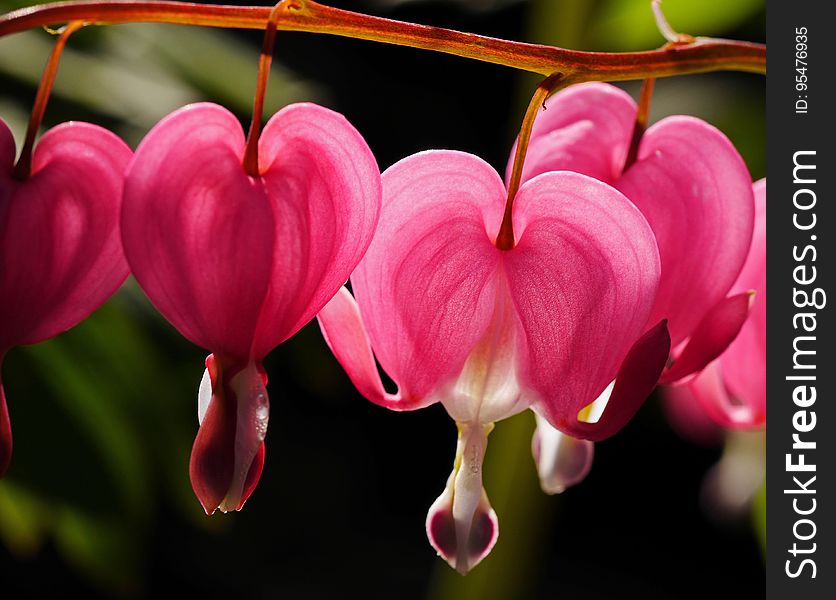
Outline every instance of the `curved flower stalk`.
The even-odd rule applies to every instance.
[[[246,143],[240,124],[232,114],[220,106],[206,103],[184,107],[159,122],[142,141],[128,170],[122,224],[125,253],[138,282],[159,311],[190,341],[211,351],[199,394],[199,428],[189,464],[192,486],[206,512],[239,510],[256,485],[262,470],[269,406],[266,388],[267,378],[261,363],[270,350],[294,334],[318,312],[347,279],[370,243],[379,215],[381,198],[380,174],[375,159],[362,137],[341,115],[314,104],[291,104],[272,117],[258,139],[257,176],[248,175],[242,163]]]
[[[344,289],[317,315],[326,341],[359,391],[371,401],[394,410],[413,410],[439,401],[458,425],[459,437],[454,467],[444,491],[430,508],[426,524],[430,543],[451,566],[464,573],[480,562],[497,540],[498,523],[482,485],[482,464],[493,423],[531,407],[554,426],[578,438],[601,439],[617,432],[633,415],[657,381],[670,347],[664,322],[644,334],[658,284],[659,258],[652,232],[638,210],[617,190],[591,178],[573,173],[550,173],[531,179],[519,189],[512,209],[517,243],[505,251],[496,246],[507,193],[497,173],[479,157],[455,151],[427,151],[402,160],[383,173],[384,204],[376,237],[351,279],[354,298]],[[583,410],[616,378],[611,400],[597,422],[582,421]],[[384,390],[374,357],[398,385],[397,394]]]
[[[664,118],[644,132],[634,161],[629,156],[637,115],[637,106],[627,93],[609,84],[589,83],[571,87],[552,96],[535,121],[522,174],[523,181],[550,171],[575,171],[614,185],[641,210],[654,232],[661,259],[660,286],[647,324],[668,319],[673,351],[670,362],[661,379],[665,384],[688,379],[720,355],[735,337],[749,313],[752,297],[748,290],[730,290],[742,267],[752,238],[754,205],[749,174],[738,152],[720,131],[695,117],[679,116]],[[552,464],[579,465],[590,451],[566,441],[554,447],[575,456],[547,458]],[[536,437],[554,437],[547,424],[540,423]],[[512,151],[506,179],[510,179],[514,153]],[[559,475],[578,481],[572,473]]]
[[[118,289],[129,273],[119,237],[119,220],[125,171],[132,152],[123,141],[107,130],[89,123],[72,122],[59,125],[46,132],[34,148],[27,174],[20,179],[14,171],[15,143],[8,126],[0,119],[0,324],[0,361],[12,346],[41,342],[69,329],[87,317]],[[7,471],[12,451],[12,433],[3,389],[0,381],[0,477]]]

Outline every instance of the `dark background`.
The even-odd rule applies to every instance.
[[[456,428],[440,406],[400,415],[372,405],[358,395],[327,350],[314,323],[266,357],[272,407],[265,471],[256,491],[240,514],[206,517],[188,487],[188,453],[197,428],[195,398],[206,352],[189,344],[156,313],[131,279],[92,317],[69,332],[37,346],[11,350],[2,372],[15,434],[15,456],[7,478],[0,483],[0,582],[3,598],[102,597],[157,597],[167,593],[208,598],[695,598],[752,598],[764,596],[762,497],[754,510],[722,518],[700,501],[703,476],[720,457],[723,447],[701,447],[676,436],[654,396],[620,435],[596,446],[595,466],[586,481],[556,498],[540,493],[530,452],[533,418],[529,412],[497,425],[487,453],[485,485],[500,520],[500,539],[491,556],[464,579],[435,556],[424,535],[425,512],[443,488],[453,462]],[[314,100],[345,114],[366,139],[383,169],[406,155],[429,148],[455,148],[479,155],[501,171],[537,77],[456,57],[327,36],[279,32],[267,112],[289,101]],[[186,102],[212,98],[234,109],[247,124],[261,35],[257,32],[224,32],[174,26],[138,25],[86,29],[72,38],[46,118],[47,127],[67,119],[88,120],[112,128],[134,147],[153,122]],[[368,2],[329,3],[394,18],[506,38],[596,50],[648,49],[662,44],[646,2],[560,0],[555,2]],[[715,74],[658,81],[651,120],[673,113],[697,114],[723,129],[740,149],[755,179],[764,176],[764,77],[744,74]],[[37,30],[0,40],[0,112],[19,140],[51,39]],[[763,3],[667,0],[665,7],[675,28],[691,33],[764,41]]]

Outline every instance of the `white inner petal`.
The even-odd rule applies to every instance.
[[[212,397],[211,379],[208,369],[205,369],[199,386],[198,399],[198,416],[199,424],[202,424],[203,421]]]
[[[598,422],[608,403],[615,385],[614,379],[595,400],[579,412],[578,416],[578,420],[583,422],[592,423]]]
[[[497,287],[497,296],[491,323],[468,357],[460,374],[451,387],[443,393],[441,401],[452,418],[460,423],[491,423],[511,416],[527,408],[533,399],[522,392],[518,375],[517,338],[520,330],[515,310],[506,283],[502,282]]]
[[[594,444],[587,440],[576,439],[564,434],[555,428],[543,417],[535,412],[537,427],[535,434],[535,457],[542,490],[549,494],[561,493],[571,486],[583,480],[591,467],[592,457],[594,453]]]

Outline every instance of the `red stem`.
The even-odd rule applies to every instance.
[[[649,120],[650,104],[655,82],[655,78],[648,78],[643,83],[638,104],[636,118],[632,135],[631,142],[622,172],[626,172],[637,160],[639,146],[647,126]]]
[[[24,142],[19,159],[13,170],[13,177],[19,180],[25,180],[30,176],[32,156],[36,137],[44,116],[62,53],[68,39],[73,33],[85,25],[84,21],[72,21],[60,32],[45,66],[39,85],[28,124]]]
[[[544,102],[550,94],[566,86],[566,82],[559,73],[548,77],[540,83],[533,96],[525,113],[517,143],[508,190],[504,215],[495,243],[496,247],[503,250],[508,250],[513,248],[515,244],[512,215],[514,199],[521,184],[522,172],[534,122],[541,105],[545,109]]]
[[[330,34],[432,50],[548,75],[559,72],[571,83],[595,80],[628,80],[721,70],[732,70],[766,73],[766,46],[761,44],[697,37],[692,43],[672,45],[645,52],[615,53],[582,52],[541,45],[508,41],[440,28],[401,22],[328,7],[309,0],[290,0],[283,4],[276,17],[277,29]],[[48,24],[80,19],[92,24],[139,22],[175,23],[215,27],[265,29],[272,10],[268,7],[218,6],[173,2],[92,2],[75,1],[34,6],[17,10],[0,17],[0,36]]]
[[[259,62],[257,81],[251,125],[247,139],[243,161],[244,170],[252,177],[260,177],[260,172],[258,161],[258,144],[261,132],[264,101],[270,70],[276,35],[276,22],[284,0],[280,0],[273,9],[267,23]]]

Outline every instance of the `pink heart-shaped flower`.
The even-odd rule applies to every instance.
[[[652,230],[638,209],[615,188],[580,173],[545,173],[522,184],[513,205],[516,246],[506,250],[495,245],[508,193],[495,170],[476,156],[454,151],[427,151],[403,159],[383,173],[384,205],[376,237],[352,277],[353,297],[344,289],[317,315],[326,341],[360,392],[372,401],[395,410],[412,410],[440,401],[460,428],[456,459],[446,489],[430,509],[425,526],[433,547],[456,569],[465,573],[485,557],[498,537],[498,522],[482,487],[482,462],[492,424],[528,408],[535,408],[550,424],[574,436],[596,440],[611,436],[627,423],[655,385],[669,352],[669,339],[664,322],[645,331],[659,282],[659,256]],[[585,418],[586,408],[616,381],[601,417],[592,422]],[[384,391],[374,358],[399,386],[396,395]]]
[[[127,276],[128,268],[121,247],[119,224],[124,174],[132,152],[117,136],[99,126],[75,122],[62,124],[48,131],[37,144],[33,154],[31,174],[26,180],[16,180],[12,174],[15,151],[14,139],[8,127],[0,120],[0,266],[0,359],[11,346],[41,342],[70,328],[85,318],[115,292]],[[0,475],[6,470],[11,453],[11,435],[2,388],[0,384]]]
[[[341,115],[310,103],[285,107],[268,122],[259,140],[259,177],[250,176],[241,165],[245,142],[239,121],[223,107],[207,103],[184,107],[160,121],[140,144],[127,176],[122,226],[125,253],[137,280],[159,311],[189,340],[213,352],[209,376],[201,396],[201,429],[192,452],[191,475],[193,486],[206,511],[239,509],[258,477],[268,408],[261,361],[267,353],[311,320],[344,283],[368,247],[379,216],[381,192],[380,176],[376,161],[362,137]]]

